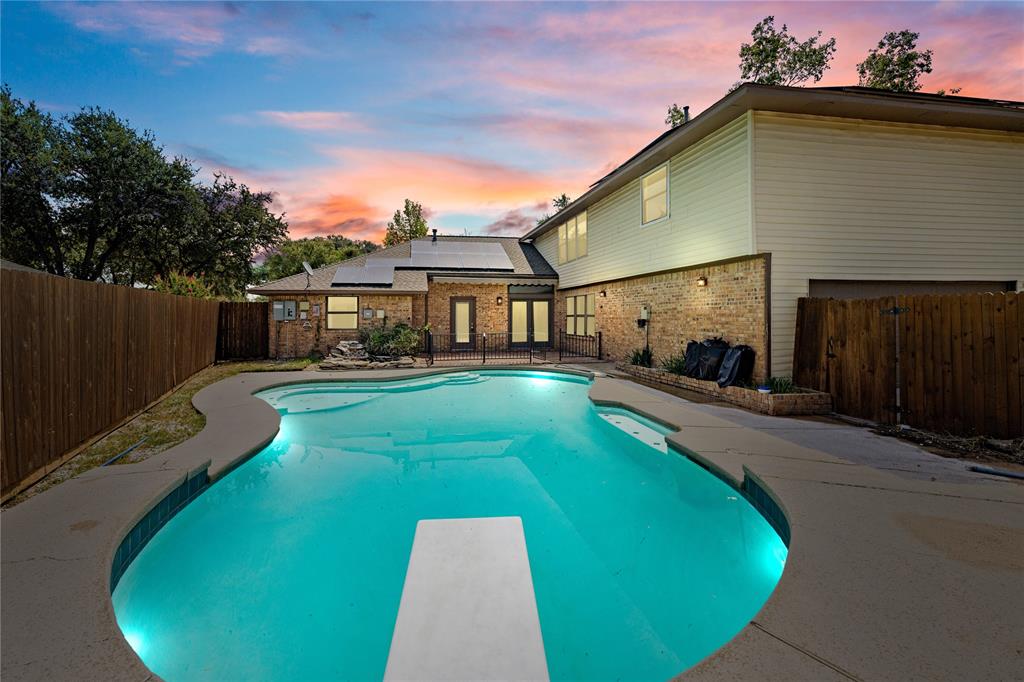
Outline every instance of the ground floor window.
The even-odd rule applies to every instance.
[[[596,332],[596,323],[595,319],[596,305],[595,293],[586,295],[572,296],[566,297],[566,333],[572,335],[579,335],[594,336]]]
[[[358,326],[358,297],[352,296],[327,296],[327,328],[334,330],[355,330]]]

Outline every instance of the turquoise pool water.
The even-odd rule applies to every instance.
[[[342,383],[289,386],[259,394],[283,414],[280,433],[271,444],[194,500],[159,531],[125,572],[113,594],[114,610],[125,637],[152,670],[167,680],[276,680],[379,679],[383,676],[417,522],[422,519],[505,516],[522,518],[549,673],[557,680],[667,679],[700,661],[728,641],[754,616],[779,581],[787,549],[764,518],[735,490],[660,442],[665,428],[623,410],[603,410],[588,400],[589,381],[580,377],[538,372],[477,372],[376,384]]]

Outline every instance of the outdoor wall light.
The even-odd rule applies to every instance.
[[[698,278],[696,283],[698,287],[706,287],[708,282],[707,277],[703,275],[702,275]]]
[[[602,298],[606,298],[607,294],[608,293],[604,290],[602,290],[599,292],[599,296]]]
[[[499,295],[497,297],[497,304],[500,305],[503,303],[503,296]]]

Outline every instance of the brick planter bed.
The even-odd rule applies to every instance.
[[[650,382],[665,384],[701,393],[765,414],[773,416],[825,414],[832,412],[832,399],[830,394],[801,388],[795,389],[794,393],[776,394],[762,394],[755,390],[733,386],[722,388],[714,381],[700,380],[671,373],[664,370],[620,363],[617,368],[626,373]]]

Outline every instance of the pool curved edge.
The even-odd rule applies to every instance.
[[[112,567],[119,562],[121,573],[144,545],[178,509],[270,443],[280,429],[280,414],[254,393],[283,385],[345,381],[384,381],[466,371],[462,368],[352,371],[339,377],[302,371],[239,374],[203,388],[192,398],[192,405],[206,417],[205,427],[192,438],[140,463],[93,469],[4,513],[5,585],[3,611],[7,620],[1,671],[6,680],[37,679],[43,675],[59,679],[80,679],[99,676],[108,679],[156,679],[125,640],[112,609],[111,594],[116,581]],[[687,444],[686,428],[688,417],[718,420],[635,389],[627,382],[579,370],[544,366],[532,370],[591,377],[590,399],[596,404],[619,406],[680,430],[667,438],[677,452],[689,457],[740,491],[754,482],[778,504],[778,500],[745,465],[738,474]],[[6,559],[40,550],[40,517],[51,532],[42,531],[46,557],[55,560],[51,571],[10,575]],[[749,624],[744,629],[698,666],[742,640]],[[523,366],[494,366],[487,370],[524,371]],[[59,611],[52,608],[55,595],[67,595]],[[779,586],[761,609],[775,601]],[[174,509],[174,495],[184,496]],[[784,571],[780,585],[792,571]],[[60,641],[54,641],[54,632],[61,633]]]

